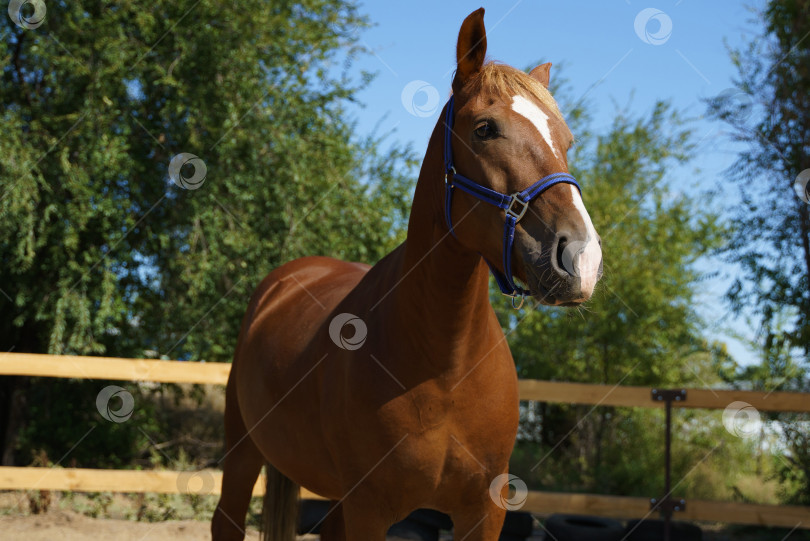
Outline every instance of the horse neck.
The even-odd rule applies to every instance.
[[[427,356],[436,369],[445,369],[471,362],[477,348],[488,347],[485,337],[487,328],[491,325],[487,267],[479,254],[464,247],[456,238],[449,234],[444,215],[444,199],[443,124],[440,120],[432,134],[418,180],[413,201],[406,240],[397,278],[400,282],[393,293],[394,311],[403,327],[414,333],[412,343],[420,356]]]

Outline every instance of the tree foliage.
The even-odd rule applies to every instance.
[[[805,38],[810,29],[807,15],[810,5],[807,0],[771,1],[761,14],[765,27],[763,35],[751,42],[746,50],[730,50],[731,59],[739,71],[735,82],[741,93],[725,93],[707,102],[709,115],[730,127],[729,137],[743,145],[738,159],[729,172],[729,178],[737,184],[743,202],[731,215],[733,235],[727,249],[729,259],[743,268],[744,276],[737,280],[728,294],[734,309],[753,307],[764,329],[776,328],[776,318],[790,316],[792,324],[783,330],[792,347],[797,348],[806,356],[810,342],[808,319],[810,312],[810,209],[796,194],[793,183],[800,172],[810,167],[810,97],[806,91],[810,81],[810,45]]]
[[[353,3],[336,0],[286,1],[235,6],[209,0],[155,4],[89,0],[80,2],[48,2],[46,23],[35,29],[18,28],[7,16],[2,21],[0,96],[3,127],[0,144],[0,349],[18,351],[226,361],[231,357],[249,295],[262,277],[285,261],[311,253],[373,263],[402,238],[412,186],[414,158],[409,149],[397,147],[382,153],[379,139],[356,137],[346,107],[370,76],[349,77],[350,60],[362,52],[355,31],[367,23]],[[208,171],[202,186],[184,191],[169,179],[169,163],[182,152],[199,156]],[[6,412],[16,380],[5,379],[0,386],[3,416]],[[0,421],[0,438],[7,431]]]

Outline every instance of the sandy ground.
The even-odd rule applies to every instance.
[[[0,538],[4,541],[95,541],[104,540],[127,541],[210,541],[209,523],[191,520],[158,522],[152,523],[113,519],[95,519],[70,511],[58,510],[36,515],[0,515]],[[246,541],[259,541],[259,535],[257,530],[248,527]],[[319,541],[319,535],[306,535],[297,537],[297,541]]]
[[[70,511],[58,510],[38,515],[19,516],[11,515],[0,516],[0,539],[11,541],[94,541],[102,540],[131,541],[195,541],[210,540],[209,523],[190,520],[152,523],[110,519],[94,519]],[[247,539],[259,540],[258,531],[249,529]],[[307,536],[311,539],[318,539],[314,536]]]

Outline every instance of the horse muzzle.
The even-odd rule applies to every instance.
[[[543,247],[542,243],[533,239],[524,237],[518,242],[516,247],[521,257],[525,280],[533,297],[544,304],[558,306],[575,306],[590,299],[603,272],[602,263],[601,240],[572,232],[558,232],[553,239],[545,243],[547,248]]]

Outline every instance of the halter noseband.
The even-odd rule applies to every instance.
[[[574,177],[567,173],[553,173],[542,178],[524,190],[510,195],[504,194],[481,185],[459,174],[453,165],[451,141],[454,118],[454,98],[452,95],[446,105],[444,140],[445,182],[445,216],[450,233],[455,237],[451,216],[453,188],[457,187],[463,191],[483,201],[506,211],[503,241],[503,266],[505,273],[500,272],[488,261],[484,258],[502,293],[512,298],[513,305],[517,297],[525,298],[530,292],[516,285],[513,280],[511,254],[517,222],[525,215],[531,201],[556,184],[565,183],[575,185],[581,194],[581,189]]]

